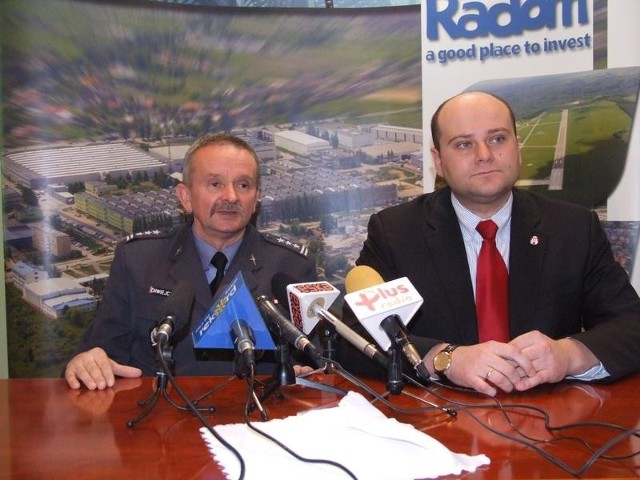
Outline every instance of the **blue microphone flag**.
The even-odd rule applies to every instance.
[[[255,348],[261,350],[275,350],[276,346],[266,325],[245,283],[241,271],[234,278],[226,287],[207,313],[192,332],[192,337],[195,349],[202,348],[235,349],[230,331],[232,323],[238,319],[244,319],[254,332],[255,340]]]

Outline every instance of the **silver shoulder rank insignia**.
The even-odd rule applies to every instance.
[[[142,239],[164,238],[172,234],[174,232],[171,230],[163,230],[156,229],[152,230],[149,230],[138,232],[133,233],[124,238],[124,242],[127,243],[131,241]]]
[[[275,244],[286,248],[290,250],[305,256],[309,254],[308,248],[304,245],[300,243],[292,241],[286,238],[266,233],[262,233],[263,237],[268,241]]]

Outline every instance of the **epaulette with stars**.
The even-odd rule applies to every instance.
[[[133,233],[125,237],[124,242],[127,243],[135,240],[144,239],[159,239],[168,237],[172,235],[175,231],[174,229],[152,229]]]
[[[276,245],[284,247],[294,252],[304,256],[307,256],[309,252],[308,247],[300,243],[292,241],[286,238],[267,233],[262,233],[262,236],[268,241]]]

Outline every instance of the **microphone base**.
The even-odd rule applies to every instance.
[[[303,377],[296,377],[296,384],[313,388],[322,391],[337,394],[335,395],[345,396],[348,392],[340,388],[318,382],[313,381]]]
[[[149,414],[153,409],[158,399],[162,396],[170,404],[175,408],[182,411],[190,411],[189,407],[177,403],[170,397],[168,389],[168,372],[162,369],[158,369],[156,373],[156,378],[154,384],[154,391],[147,399],[137,401],[138,406],[143,407],[143,411],[138,415],[126,423],[127,427],[132,428]],[[167,365],[173,366],[173,347],[166,345],[162,346],[158,345],[166,366]],[[214,406],[197,407],[200,412],[212,413],[216,410]]]
[[[280,342],[277,346],[277,363],[273,376],[265,383],[261,394],[257,398],[260,403],[274,393],[278,399],[283,399],[284,395],[280,390],[280,386],[296,385],[300,385],[331,393],[342,396],[346,395],[347,391],[328,385],[310,380],[302,376],[296,376],[290,360],[289,347],[287,342]],[[254,401],[249,407],[249,412],[253,411],[257,406]]]
[[[279,400],[284,399],[284,395],[280,390],[280,386],[299,385],[311,388],[325,392],[332,393],[341,396],[345,396],[348,392],[340,388],[318,382],[299,376],[295,377],[295,381],[292,383],[290,382],[282,383],[280,378],[274,374],[264,385],[263,391],[258,397],[260,403],[274,393]],[[258,406],[252,403],[249,408],[249,412],[253,411]]]

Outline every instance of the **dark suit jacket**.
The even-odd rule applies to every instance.
[[[155,351],[150,342],[150,332],[159,322],[159,306],[165,298],[161,291],[169,292],[183,279],[191,280],[196,290],[189,326],[174,333],[170,340],[174,346],[175,374],[182,375],[233,374],[233,353],[229,350],[194,351],[191,332],[211,307],[213,299],[193,238],[190,224],[178,230],[163,234],[156,233],[139,235],[118,246],[111,266],[110,277],[96,316],[83,338],[77,353],[97,346],[102,347],[110,357],[119,363],[141,368],[145,375],[152,375],[158,368]],[[241,245],[226,273],[225,280],[232,280],[238,271],[242,271],[245,282],[252,295],[271,295],[271,280],[276,273],[285,272],[302,282],[317,280],[315,261],[304,253],[306,249],[277,237],[262,234],[249,224]],[[268,365],[268,371],[260,369],[264,373],[271,373],[274,365]]]
[[[510,308],[510,332],[512,338],[535,329],[555,339],[571,336],[583,342],[601,361],[614,379],[640,370],[640,301],[624,270],[614,259],[606,236],[595,213],[575,205],[557,202],[529,192],[514,189],[509,262]],[[423,305],[408,325],[414,344],[423,356],[433,346],[442,341],[465,345],[477,343],[478,337],[474,297],[462,235],[451,201],[451,189],[445,188],[429,194],[423,195],[408,203],[385,209],[371,216],[368,227],[368,236],[356,264],[372,266],[387,281],[406,276],[424,298]],[[339,357],[347,369],[355,363],[365,362],[364,357],[341,353]],[[342,341],[339,349],[346,349]]]

